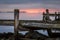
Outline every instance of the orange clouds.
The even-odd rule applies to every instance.
[[[27,13],[41,13],[45,12],[45,10],[47,9],[43,8],[36,9],[38,8],[34,9],[22,9],[19,11],[25,11]],[[52,13],[60,11],[60,10],[56,9],[49,9],[49,12]]]
[[[27,17],[32,18],[42,14],[42,13],[47,11],[45,10],[47,9],[41,8],[37,9],[20,9],[20,13],[22,10],[22,13],[26,13]],[[56,9],[49,9],[49,13],[54,13],[58,11],[60,11],[60,10]],[[41,14],[38,14],[39,13]]]
[[[22,9],[19,11],[24,11],[28,13],[37,13],[44,12],[46,10],[44,9]]]

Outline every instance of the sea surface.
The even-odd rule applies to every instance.
[[[19,13],[19,20],[42,20],[43,18],[43,17],[42,13]],[[3,19],[9,20],[7,19],[11,20],[14,20],[14,13],[0,13],[0,19],[1,19],[5,20]],[[14,26],[2,26],[4,25],[0,26],[0,33],[7,32],[5,33],[9,32],[12,32],[13,34],[14,30]],[[47,31],[45,30],[46,31],[42,30],[35,30],[38,31],[40,33],[45,34],[43,35],[48,35]],[[20,33],[24,34],[28,31],[20,31]],[[54,20],[54,17],[50,17],[51,20]]]

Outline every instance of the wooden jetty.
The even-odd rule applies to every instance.
[[[14,20],[4,20],[0,19],[0,25],[1,25],[14,26],[15,25],[15,21],[19,27],[21,26],[22,28],[24,25],[24,28],[28,28],[32,27],[31,28],[33,27],[37,28],[38,31],[38,27],[40,30],[41,28],[44,29],[49,29],[50,28],[55,29],[59,29],[60,27],[59,23],[60,25],[60,21],[56,19],[59,19],[60,19],[60,14],[58,12],[58,15],[55,11],[55,14],[49,14],[49,10],[47,9],[46,8],[46,13],[43,13],[43,20],[19,20],[19,10],[17,9],[15,10],[14,11]],[[55,16],[55,20],[53,21],[50,20],[49,16]],[[57,18],[57,17],[58,17],[59,18]],[[57,20],[57,21],[56,22],[56,20]],[[19,23],[17,23],[17,22],[18,22]],[[58,27],[57,28],[57,26],[58,26]]]
[[[13,26],[14,26],[14,33],[15,37],[17,37],[18,31],[18,30],[23,31],[28,31],[33,30],[31,31],[36,30],[42,30],[40,29],[44,30],[47,30],[50,37],[52,33],[51,34],[51,29],[60,30],[60,14],[56,12],[54,13],[56,14],[50,14],[48,9],[46,9],[46,13],[43,12],[43,20],[19,20],[19,9],[15,9],[14,12],[14,20],[4,20],[0,19],[0,25]],[[52,21],[49,17],[50,16],[55,16],[55,20]]]

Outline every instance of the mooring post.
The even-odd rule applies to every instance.
[[[46,15],[47,13],[46,17],[46,21],[49,20],[49,11],[50,10],[46,9]]]
[[[52,35],[51,29],[47,29],[47,31],[50,38]]]
[[[49,18],[49,11],[50,10],[46,9],[46,21],[47,23],[50,19]]]
[[[15,39],[13,40],[17,40],[18,36],[18,30],[19,18],[19,9],[14,9],[14,37]]]
[[[45,13],[43,11],[43,21],[45,21]]]
[[[58,12],[58,18],[60,21],[60,12]]]
[[[55,21],[57,18],[57,12],[55,12]]]

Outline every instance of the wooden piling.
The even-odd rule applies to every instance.
[[[52,35],[51,29],[47,29],[47,31],[50,38]]]
[[[15,9],[14,12],[14,34],[15,40],[17,40],[18,34],[18,30],[19,18],[19,9]]]
[[[58,18],[60,21],[60,12],[58,12]]]
[[[55,12],[55,21],[57,18],[57,12]]]
[[[49,11],[50,10],[46,9],[46,15],[47,13],[46,18],[46,23],[49,19],[50,21],[49,16]]]
[[[43,21],[45,21],[45,12],[43,12]]]

